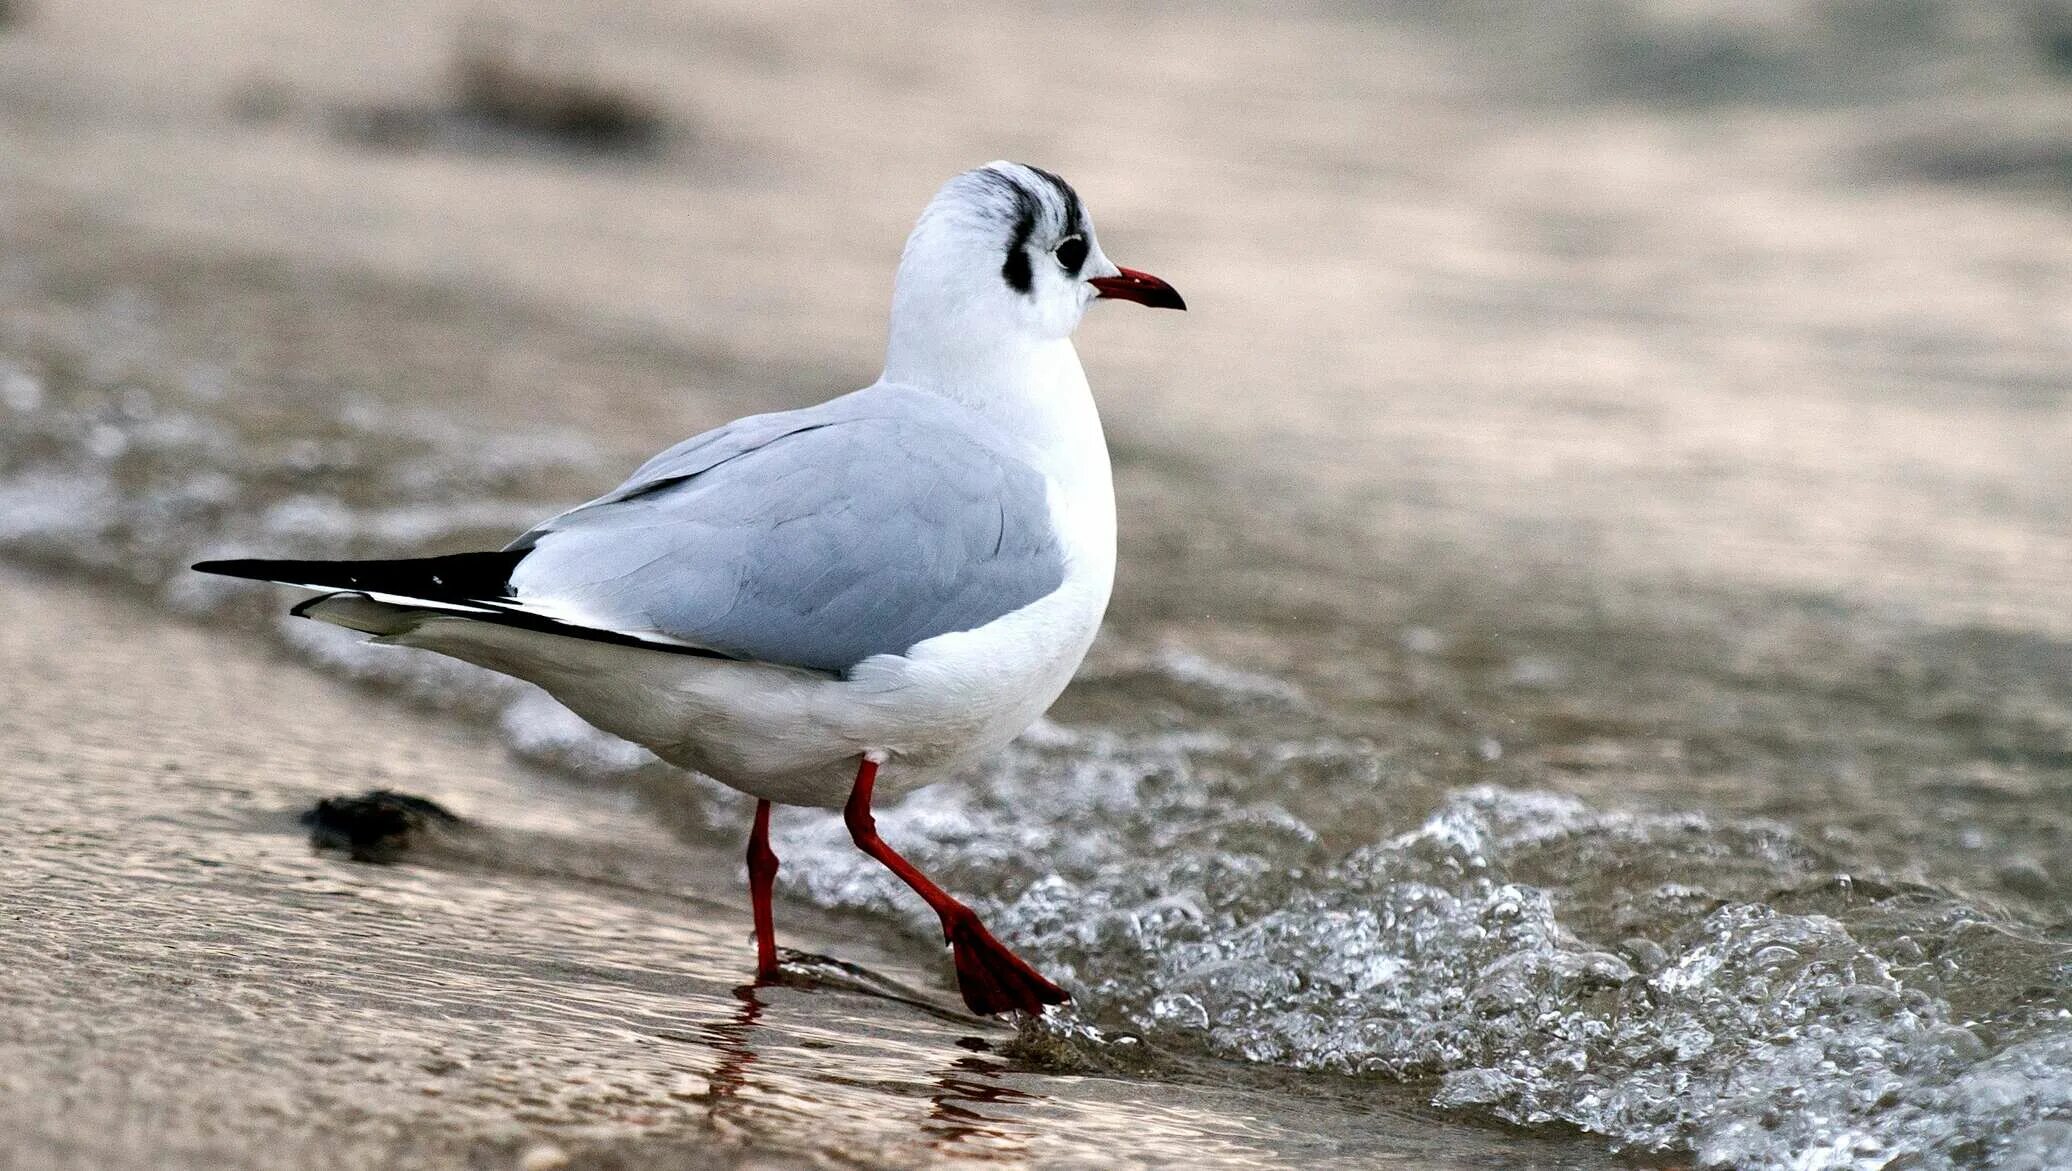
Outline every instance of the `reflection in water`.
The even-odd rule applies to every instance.
[[[932,1136],[929,1146],[940,1151],[997,1158],[1024,1153],[1028,1149],[1020,1127],[1012,1129],[1013,1123],[984,1114],[964,1104],[987,1105],[1009,1102],[1038,1102],[1040,1098],[993,1081],[1006,1071],[1006,1067],[971,1056],[954,1060],[950,1071],[939,1076],[934,1083],[939,1092],[930,1095],[934,1106],[922,1128]]]
[[[719,1060],[708,1077],[708,1089],[701,1098],[713,1112],[715,1118],[720,1116],[726,1101],[736,1096],[747,1083],[749,1067],[756,1062],[756,1054],[750,1043],[756,1024],[765,1010],[755,983],[735,987],[733,994],[740,1004],[729,1019],[701,1024],[697,1028],[698,1037],[684,1039],[701,1041],[719,1054]]]
[[[931,1108],[919,1122],[919,1136],[929,1149],[948,1155],[986,1160],[1017,1159],[1029,1153],[1033,1131],[1027,1124],[981,1112],[977,1107],[1011,1103],[1042,1103],[1048,1099],[1002,1084],[999,1079],[1014,1072],[1004,1065],[967,1055],[956,1058],[929,1081],[897,1085],[898,1074],[868,1083],[870,1088],[900,1100],[924,1088]],[[707,1077],[707,1090],[690,1098],[708,1108],[712,1125],[724,1129],[749,1122],[750,1100],[771,1103],[788,1098],[803,1106],[801,1123],[837,1103],[798,1084],[780,1086],[773,1083],[792,1080],[781,1070],[766,1070],[766,1086],[752,1085],[759,1032],[774,1049],[787,1044],[780,1032],[761,1025],[767,1009],[763,989],[794,983],[782,977],[736,986],[730,992],[737,1004],[726,1017],[702,1022],[687,1032],[658,1031],[658,1036],[708,1048],[718,1057]],[[832,1069],[822,1069],[822,1083],[855,1084]],[[885,999],[900,1003],[906,998],[888,995]],[[968,1037],[959,1043],[985,1043]],[[877,980],[858,968],[856,973]]]

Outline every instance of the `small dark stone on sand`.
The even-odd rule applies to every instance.
[[[344,851],[354,861],[381,864],[393,863],[419,842],[427,831],[439,827],[458,827],[463,820],[428,798],[387,790],[372,790],[360,796],[326,797],[301,815],[298,822],[309,829],[313,849]]]

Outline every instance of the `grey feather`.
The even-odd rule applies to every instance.
[[[900,653],[937,634],[973,629],[1054,592],[1064,579],[1063,553],[1050,521],[1047,482],[1026,460],[1019,445],[966,408],[927,392],[880,386],[804,410],[749,417],[686,441],[653,458],[611,493],[541,524],[509,547],[532,549],[510,578],[518,605],[617,632],[654,635],[740,659],[839,672],[874,654]]]

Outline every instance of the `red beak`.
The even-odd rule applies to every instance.
[[[1180,294],[1167,282],[1149,273],[1122,267],[1118,276],[1090,278],[1089,282],[1097,289],[1101,299],[1113,299],[1133,301],[1148,307],[1185,310],[1186,306]]]

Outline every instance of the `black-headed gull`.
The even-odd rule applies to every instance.
[[[381,561],[213,560],[195,569],[327,591],[293,612],[468,661],[535,683],[592,724],[759,799],[747,854],[761,977],[778,972],[770,899],[778,861],[767,842],[771,803],[841,808],[855,844],[909,884],[940,917],[966,1003],[976,1012],[1039,1011],[1067,995],[994,938],[976,916],[881,841],[870,810],[876,791],[898,794],[945,777],[1004,747],[1052,704],[1081,663],[1104,616],[1115,567],[1116,519],[1109,458],[1094,399],[1070,338],[1091,302],[1105,297],[1182,310],[1182,298],[1163,280],[1109,262],[1075,191],[1053,173],[999,161],[952,178],[930,202],[907,241],[895,283],[884,373],[874,385],[811,408],[743,418],[661,452],[610,493],[543,522],[500,551]]]

